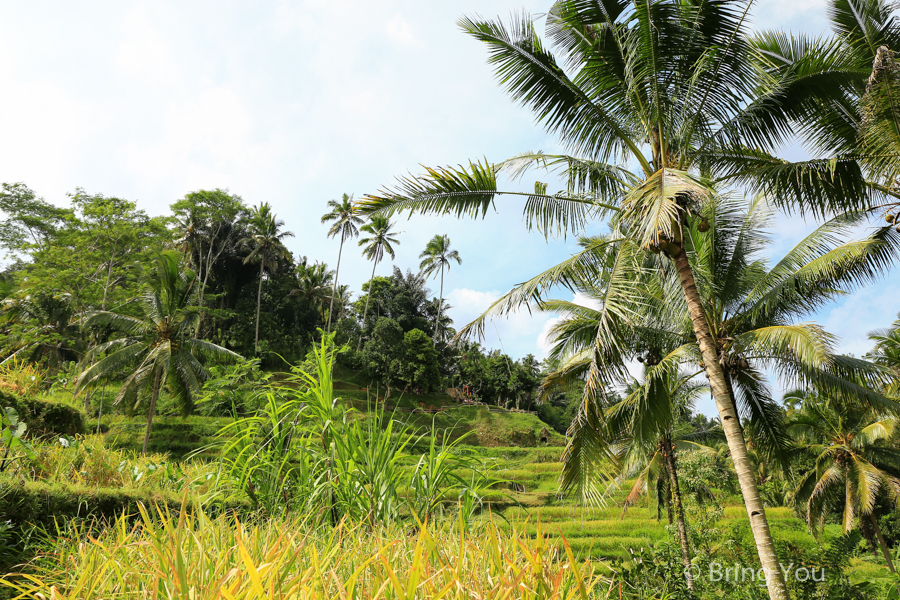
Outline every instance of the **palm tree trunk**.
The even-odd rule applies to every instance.
[[[258,344],[259,322],[260,316],[261,296],[261,292],[263,277],[263,269],[265,262],[261,256],[261,265],[259,277],[256,318],[255,329],[255,335],[254,354],[258,354]]]
[[[889,569],[892,573],[896,573],[896,571],[887,545],[880,528],[872,513],[869,513],[867,516],[874,530],[878,543]]]
[[[757,485],[733,399],[729,393],[722,368],[718,360],[717,350],[695,281],[687,255],[681,247],[672,258],[677,270],[712,392],[722,424],[745,504],[758,553],[764,573],[770,600],[788,600],[789,594],[775,549],[773,540]]]
[[[344,239],[342,235],[339,251],[339,253],[331,297],[327,322],[327,332],[330,333],[330,328],[332,316],[335,295],[338,282],[342,250]]]
[[[147,425],[143,445],[142,454],[146,456],[148,452],[148,448],[152,423],[154,417],[161,381],[161,369],[157,368],[156,374],[155,374],[150,405],[149,407]]]
[[[437,344],[437,337],[442,307],[443,289],[444,276],[443,275],[443,264],[441,267],[441,275],[440,294],[434,332],[433,340],[435,347]]]
[[[365,328],[366,320],[369,303],[372,293],[372,283],[374,279],[374,274],[376,266],[378,261],[376,260],[373,264],[373,268],[369,284],[366,304],[365,306],[363,320],[362,325],[363,331]],[[362,336],[362,331],[361,331],[357,349],[358,352],[361,348]]]
[[[680,487],[677,475],[677,468],[674,455],[674,446],[671,439],[665,439],[664,444],[664,459],[674,506],[682,558],[685,569],[685,576],[688,588],[692,592],[696,592],[696,587],[691,569],[691,552],[687,534],[686,520],[680,492]]]

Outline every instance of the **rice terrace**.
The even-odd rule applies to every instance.
[[[879,600],[900,599],[900,6],[886,0],[586,0],[411,2],[405,0],[181,3],[0,3],[0,70],[6,83],[0,114],[0,584],[0,599],[208,599]]]

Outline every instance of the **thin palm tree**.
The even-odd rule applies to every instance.
[[[251,262],[259,262],[260,266],[255,329],[254,354],[258,353],[259,324],[262,284],[266,268],[273,271],[279,261],[288,259],[289,253],[283,242],[285,238],[295,236],[291,231],[281,231],[285,221],[277,219],[268,203],[264,202],[252,209],[248,222],[249,236],[239,241],[239,245],[252,246],[252,250],[244,260],[245,264]]]
[[[711,450],[697,442],[700,436],[691,431],[684,431],[678,424],[686,420],[697,397],[709,389],[695,379],[699,372],[680,373],[678,367],[686,352],[682,351],[669,354],[658,364],[645,366],[644,380],[633,385],[633,390],[625,398],[608,409],[604,432],[613,447],[619,469],[616,479],[619,483],[636,475],[636,480],[624,504],[623,511],[636,502],[655,478],[658,491],[665,491],[668,500],[670,525],[675,518],[688,590],[695,591],[696,586],[691,573],[691,551],[687,533],[688,529],[677,470],[676,448]]]
[[[794,495],[795,504],[804,509],[809,527],[815,532],[820,532],[831,508],[833,499],[838,498],[843,505],[842,528],[845,534],[855,528],[859,519],[868,521],[863,531],[873,533],[890,570],[895,572],[891,554],[874,514],[875,505],[880,491],[884,491],[894,505],[900,504],[900,451],[886,443],[895,438],[898,416],[865,410],[848,402],[814,395],[806,398],[802,410],[788,419],[789,430],[796,436],[798,445],[815,458],[815,467],[803,476]]]
[[[199,287],[196,273],[180,270],[180,252],[166,251],[157,255],[153,262],[154,271],[145,274],[146,292],[138,299],[143,315],[138,318],[107,311],[94,312],[86,321],[86,326],[105,326],[122,336],[91,348],[82,362],[84,369],[76,381],[76,394],[87,387],[126,372],[127,376],[114,401],[134,403],[149,398],[147,422],[142,452],[147,454],[152,424],[160,390],[166,384],[185,415],[193,408],[193,396],[208,376],[198,357],[220,360],[240,360],[238,354],[214,344],[193,337],[199,317],[196,301]]]
[[[367,224],[361,226],[361,231],[369,235],[359,240],[358,245],[363,247],[363,256],[373,261],[373,267],[369,283],[369,291],[367,295],[363,318],[363,329],[365,326],[369,304],[372,293],[372,282],[374,278],[375,269],[386,253],[394,260],[395,254],[393,245],[400,245],[396,238],[397,232],[391,231],[394,225],[385,217],[374,215]],[[357,350],[361,345],[362,337],[361,335]]]
[[[359,236],[358,226],[363,223],[363,219],[358,215],[358,211],[353,201],[352,195],[343,194],[342,201],[328,200],[328,207],[332,210],[321,217],[321,223],[334,222],[326,235],[330,237],[340,236],[339,255],[332,288],[331,300],[328,313],[327,330],[330,334],[330,329],[334,304],[334,298],[336,294],[343,246],[345,241]]]
[[[443,304],[443,295],[444,273],[445,268],[449,271],[451,260],[461,265],[461,259],[457,250],[450,250],[450,240],[448,235],[435,235],[428,243],[425,250],[420,255],[420,268],[427,277],[434,275],[436,271],[440,271],[440,295],[436,304],[437,312],[433,338],[436,346],[438,340],[438,330]]]

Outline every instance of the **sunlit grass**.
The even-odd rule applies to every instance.
[[[82,598],[140,597],[209,599],[284,598],[412,598],[430,599],[509,598],[580,599],[608,597],[609,585],[603,564],[576,560],[572,551],[548,543],[541,535],[533,539],[515,528],[506,530],[487,522],[467,533],[464,523],[423,524],[420,528],[350,526],[346,522],[333,529],[315,528],[306,519],[243,521],[231,515],[211,519],[203,514],[174,516],[143,511],[141,521],[133,526],[123,519],[95,538],[74,527],[57,539],[46,556],[38,561],[30,575],[7,575],[0,583],[15,588],[23,597]]]

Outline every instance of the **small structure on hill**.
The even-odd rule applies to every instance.
[[[546,445],[549,441],[550,435],[550,433],[546,427],[543,427],[540,433],[540,441],[541,443]]]

